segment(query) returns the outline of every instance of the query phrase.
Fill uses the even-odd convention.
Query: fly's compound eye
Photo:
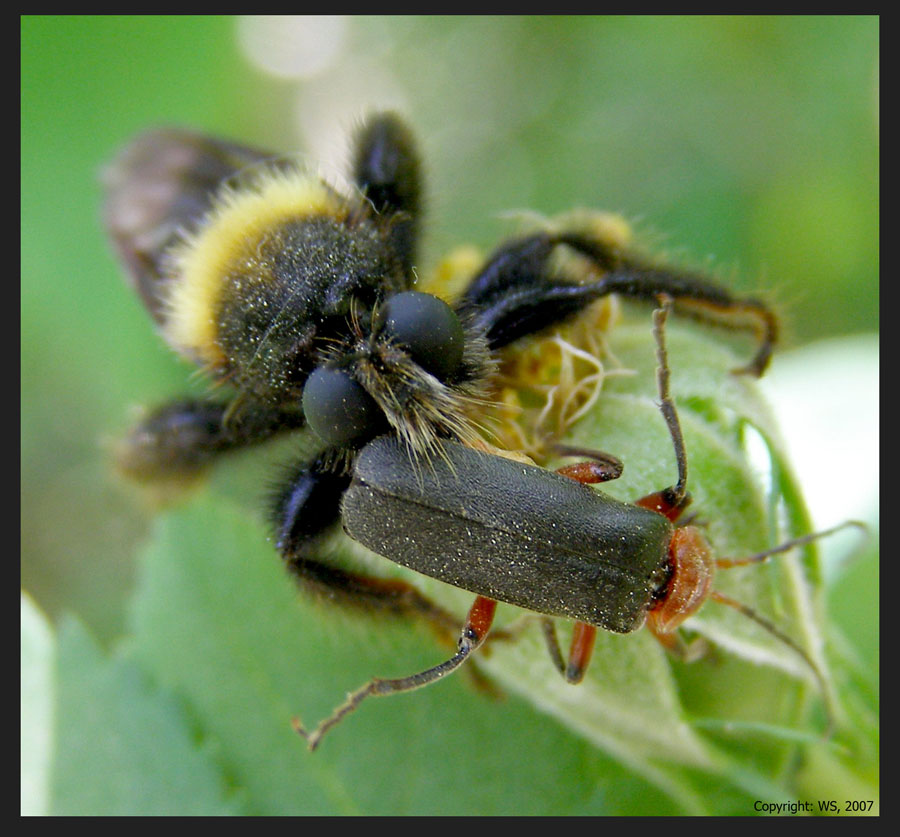
[[[461,324],[455,312],[444,301],[433,295],[421,292],[409,291],[394,295],[385,302],[383,309],[385,333],[392,337],[409,352],[412,359],[428,372],[443,382],[451,379],[462,363],[465,335]]]
[[[310,374],[305,384],[302,396],[303,411],[310,428],[324,441],[332,445],[342,447],[363,441],[376,435],[384,422],[383,415],[374,400],[361,385],[342,369],[319,367]]]

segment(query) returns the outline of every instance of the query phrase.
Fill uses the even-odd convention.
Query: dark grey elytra
[[[445,441],[442,454],[426,463],[414,463],[403,445],[392,437],[379,437],[361,451],[354,469],[353,481],[343,498],[343,525],[348,534],[371,550],[413,570],[470,592],[543,614],[564,617],[623,634],[641,628],[649,609],[668,580],[668,550],[674,527],[666,517],[643,507],[623,503],[562,475]]]

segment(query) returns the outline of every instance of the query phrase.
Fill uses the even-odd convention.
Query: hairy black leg
[[[654,302],[661,295],[672,297],[676,308],[696,318],[735,329],[755,331],[760,344],[756,355],[742,371],[760,375],[765,369],[778,336],[778,322],[773,312],[761,301],[735,297],[722,287],[695,274],[651,265],[623,254],[603,243],[579,234],[538,233],[507,244],[495,253],[468,286],[457,306],[460,311],[467,312],[486,335],[492,349],[500,348],[577,314],[597,299],[612,293]],[[579,284],[551,273],[550,258],[555,248],[564,244],[593,261],[604,273],[599,279]]]
[[[198,472],[222,454],[265,441],[280,433],[297,429],[305,424],[302,413],[247,405],[245,409],[233,402],[217,402],[201,398],[182,398],[157,408],[145,416],[120,443],[116,452],[118,466],[125,474],[140,481],[162,480]]]
[[[288,564],[301,576],[303,563],[314,558],[318,541],[322,535],[327,534],[339,520],[341,499],[351,480],[351,475],[344,469],[335,465],[335,459],[327,449],[313,459],[288,472],[287,479],[271,497],[271,516],[276,535],[276,547]]]
[[[459,620],[432,602],[407,583],[396,579],[378,579],[331,565],[321,556],[321,540],[334,530],[340,519],[340,502],[352,476],[341,467],[334,464],[342,459],[328,449],[311,461],[303,463],[289,473],[288,478],[272,497],[271,513],[276,535],[276,546],[300,586],[309,592],[347,606],[399,615],[421,616],[444,638],[458,630]]]
[[[394,251],[403,264],[406,275],[411,278],[415,259],[421,207],[421,176],[420,163],[412,134],[401,120],[393,113],[376,114],[366,121],[356,137],[353,165],[353,176],[356,183],[381,215],[389,216],[389,233]]]

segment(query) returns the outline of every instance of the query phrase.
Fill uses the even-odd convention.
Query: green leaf
[[[789,766],[800,741],[822,748],[823,706],[808,668],[795,651],[731,609],[709,603],[688,626],[715,643],[711,657],[689,666],[673,662],[647,633],[600,636],[588,676],[581,686],[566,685],[553,668],[535,628],[527,628],[516,642],[493,642],[476,664],[507,696],[498,702],[477,691],[463,674],[413,694],[365,702],[310,754],[288,726],[295,715],[311,726],[371,676],[400,676],[427,668],[452,652],[418,624],[340,611],[298,595],[251,514],[232,500],[216,494],[163,518],[147,553],[135,611],[136,657],[159,682],[184,700],[203,735],[216,743],[219,761],[254,813],[431,813],[749,813],[753,797],[791,793]],[[775,518],[780,480],[763,481],[748,463],[744,441],[752,426],[768,442],[773,463],[784,469],[770,417],[751,382],[731,374],[736,358],[711,340],[670,327],[672,382],[687,440],[694,508],[717,550],[734,557],[764,548],[784,535]],[[626,476],[603,489],[630,500],[675,481],[672,446],[655,402],[654,349],[648,320],[614,334],[614,355],[638,374],[611,378],[595,409],[575,427],[570,441],[614,452],[626,462]],[[720,588],[767,617],[816,656],[822,640],[814,555],[721,573]],[[382,575],[403,576],[463,619],[472,595],[408,572],[338,536],[333,545],[335,560],[362,562]],[[498,621],[509,625],[522,611],[503,606]]]
[[[148,552],[135,615],[138,659],[168,688],[182,696],[198,726],[217,747],[218,759],[255,814],[502,814],[678,812],[680,806],[594,748],[591,743],[550,721],[526,699],[488,697],[459,675],[428,689],[389,700],[371,700],[312,753],[289,726],[296,714],[311,723],[330,712],[343,695],[373,675],[400,675],[421,669],[445,657],[449,651],[418,625],[341,612],[299,596],[264,538],[263,529],[230,503],[206,498],[164,518]]]
[[[184,507],[160,516],[142,559],[128,649],[106,660],[74,624],[63,629],[54,811],[153,813],[228,811],[262,815],[320,814],[748,814],[757,799],[813,798],[836,789],[821,778],[830,774],[852,777],[854,791],[875,796],[872,774],[847,764],[847,751],[877,765],[869,743],[877,738],[877,718],[852,695],[834,743],[823,740],[824,703],[808,667],[793,649],[730,608],[710,601],[686,627],[710,640],[713,652],[693,665],[673,661],[645,630],[624,636],[601,633],[584,683],[567,685],[550,662],[536,625],[527,623],[515,640],[489,642],[461,672],[428,688],[383,700],[367,700],[330,733],[313,754],[291,728],[292,717],[314,725],[368,678],[406,676],[449,657],[453,645],[416,622],[347,611],[300,594],[283,568],[239,482],[230,486],[227,467],[212,488]],[[805,513],[785,462],[776,431],[753,382],[730,374],[737,362],[720,344],[672,319],[668,337],[673,390],[687,442],[692,508],[718,553],[738,557],[763,548],[804,527]],[[602,489],[630,501],[675,480],[673,447],[656,403],[654,346],[647,317],[611,335],[612,354],[635,375],[609,376],[595,408],[573,427],[568,442],[613,452],[625,461],[625,475]],[[721,572],[715,585],[770,620],[827,668],[819,575],[813,549],[758,565]],[[388,577],[404,577],[457,616],[462,623],[472,595],[407,571],[338,535],[330,545],[334,558]],[[833,685],[838,708],[848,704],[844,664]],[[523,611],[501,605],[499,625],[521,624]],[[766,453],[762,466],[750,463],[750,438]],[[85,760],[99,781],[83,782]]]
[[[711,657],[689,666],[673,662],[646,631],[627,636],[601,635],[585,682],[575,689],[561,682],[541,656],[540,643],[534,638],[530,647],[498,648],[486,666],[505,686],[521,694],[675,796],[689,809],[696,801],[686,788],[673,786],[671,765],[706,770],[750,793],[788,791],[779,770],[789,759],[798,728],[802,739],[822,739],[822,702],[813,673],[796,651],[740,613],[710,601],[685,627],[714,643]],[[744,557],[787,539],[806,519],[799,496],[783,489],[790,479],[773,422],[752,381],[732,374],[739,361],[725,347],[669,318],[668,337],[672,392],[678,407],[688,453],[688,485],[694,499],[691,508],[718,556]],[[626,463],[623,477],[602,489],[626,501],[673,484],[677,476],[673,446],[657,405],[655,348],[648,321],[618,330],[611,336],[613,356],[637,374],[609,376],[593,409],[571,430],[567,443],[612,452]],[[714,586],[753,609],[796,640],[822,666],[823,635],[815,558],[811,549],[803,559],[790,555],[767,564],[720,572]],[[765,721],[769,733],[748,749],[746,733],[733,742],[729,732],[715,745],[691,723],[700,716],[706,729],[733,730],[736,722]],[[750,462],[748,437],[763,441],[768,457],[769,480]],[[737,743],[738,759],[728,752]],[[779,524],[784,515],[793,525]]]
[[[197,742],[187,725],[182,711],[169,697],[147,686],[144,676],[133,663],[117,658],[107,658],[76,620],[66,619],[59,630],[57,657],[54,766],[52,780],[52,813],[59,815],[218,815],[238,812],[239,808],[226,799],[221,775],[207,748]]]

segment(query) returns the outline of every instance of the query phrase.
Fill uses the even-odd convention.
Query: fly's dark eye
[[[383,424],[383,416],[376,403],[366,390],[344,370],[320,367],[312,372],[306,382],[302,396],[303,411],[310,427],[323,441],[336,446],[345,446],[362,441],[375,435]]]
[[[389,298],[384,305],[385,331],[410,352],[412,358],[427,371],[439,379],[445,381],[451,378],[462,362],[465,335],[457,315],[444,301],[430,294],[410,291],[397,294]]]

